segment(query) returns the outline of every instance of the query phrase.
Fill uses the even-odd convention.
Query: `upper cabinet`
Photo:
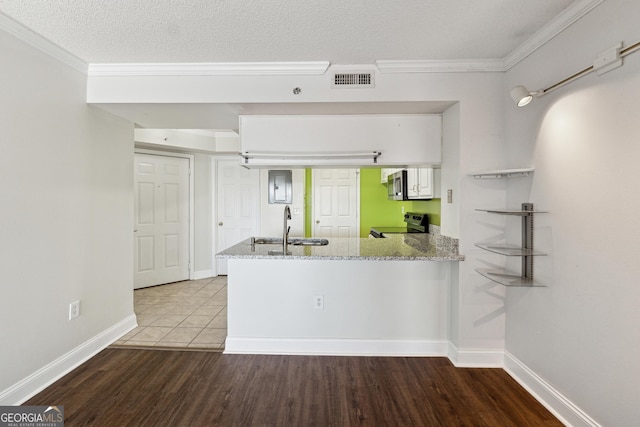
[[[240,115],[240,139],[242,164],[248,167],[271,167],[276,166],[299,167],[330,166],[389,166],[434,165],[441,164],[442,156],[441,115],[413,114],[396,114],[392,115],[277,115],[262,116]]]
[[[381,183],[383,184],[387,184],[388,180],[388,176],[391,175],[396,172],[403,170],[402,168],[382,168],[381,171]]]
[[[411,168],[407,170],[407,199],[431,199],[435,197],[434,170],[431,168]]]
[[[381,168],[381,184],[388,184],[388,176],[399,171],[406,170],[406,200],[426,200],[436,198],[440,198],[440,184],[441,170],[432,168],[408,168],[404,169],[396,168],[397,169],[385,168]]]

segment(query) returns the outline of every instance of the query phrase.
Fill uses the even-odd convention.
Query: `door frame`
[[[316,214],[314,203],[315,197],[314,191],[315,189],[316,177],[316,168],[311,168],[311,184],[309,187],[311,193],[309,200],[310,209],[311,227],[310,234],[315,236]],[[345,168],[348,169],[354,169],[356,172],[356,216],[357,222],[358,238],[360,235],[360,205],[361,201],[360,188],[361,176],[360,167],[356,167],[352,168]]]
[[[188,245],[189,250],[188,257],[188,268],[189,280],[194,280],[194,266],[193,257],[195,253],[195,246],[194,215],[194,175],[193,171],[194,161],[194,156],[190,154],[156,150],[138,148],[134,148],[134,159],[136,154],[152,155],[166,157],[185,158],[189,160],[188,180],[189,184],[188,198],[189,198],[188,206],[189,214],[188,218],[189,222],[189,231],[188,236],[189,240]]]
[[[217,225],[219,221],[218,216],[218,163],[221,161],[229,161],[238,160],[238,167],[242,167],[237,153],[231,153],[227,154],[221,154],[211,155],[211,168],[211,187],[212,191],[211,204],[211,242],[212,252],[211,257],[212,273],[213,277],[218,277],[218,266],[216,254],[219,252],[217,235],[218,229]],[[257,231],[259,234],[260,230],[261,207],[260,202],[258,202],[257,211],[258,218]]]

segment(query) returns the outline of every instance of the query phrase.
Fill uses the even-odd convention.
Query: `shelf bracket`
[[[522,247],[533,252],[533,234],[534,226],[533,203],[522,203],[522,211],[528,213],[522,216]],[[524,279],[533,280],[533,270],[534,256],[528,255],[522,256],[522,278]]]

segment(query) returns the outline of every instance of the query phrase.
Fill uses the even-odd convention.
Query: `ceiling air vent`
[[[338,73],[334,74],[332,85],[333,88],[374,88],[373,74],[369,72],[364,72],[362,73]]]

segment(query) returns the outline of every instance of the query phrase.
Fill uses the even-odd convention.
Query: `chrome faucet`
[[[284,209],[284,213],[283,236],[283,255],[287,255],[288,240],[288,236],[290,228],[288,225],[288,220],[292,219],[291,218],[291,213],[289,205],[286,205]]]

